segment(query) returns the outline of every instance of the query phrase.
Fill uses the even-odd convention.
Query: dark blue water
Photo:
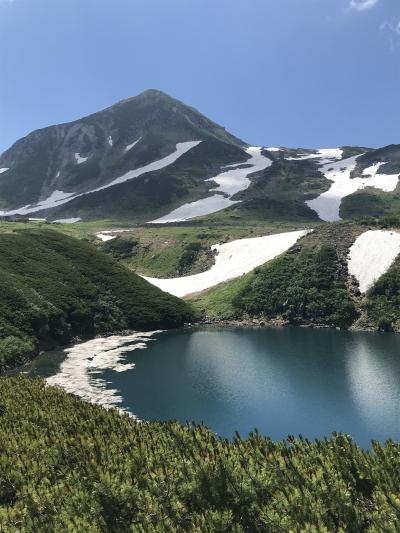
[[[181,422],[192,421],[203,422],[222,436],[232,437],[236,429],[244,436],[255,428],[275,439],[301,434],[310,438],[329,436],[334,430],[351,434],[360,445],[368,447],[372,439],[383,441],[389,438],[400,440],[400,335],[344,332],[332,330],[316,330],[297,328],[273,329],[213,329],[209,328],[161,333],[146,349],[132,352],[124,358],[136,364],[135,369],[121,373],[108,370],[101,374],[109,383],[109,387],[121,391],[124,406],[144,420],[159,420],[176,419]],[[52,356],[37,360],[32,373],[47,376],[57,370],[61,358]]]

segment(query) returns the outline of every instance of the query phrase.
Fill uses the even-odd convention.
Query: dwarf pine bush
[[[0,381],[0,532],[21,532],[75,531],[79,532],[174,531],[197,531],[342,532],[397,533],[400,529],[400,445],[389,441],[384,446],[374,442],[372,452],[358,447],[349,436],[334,434],[331,438],[312,442],[299,437],[276,443],[254,431],[246,440],[238,436],[232,441],[220,439],[205,427],[167,422],[139,423],[129,417],[85,402],[56,388],[46,387],[44,382],[23,377],[2,377]]]

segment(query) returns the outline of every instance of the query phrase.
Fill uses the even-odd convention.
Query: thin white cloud
[[[379,0],[351,0],[350,3],[350,7],[357,10],[358,11],[363,11],[369,9],[373,7],[377,4]]]
[[[379,26],[380,30],[385,33],[385,34],[389,40],[390,45],[393,50],[399,46],[400,46],[400,18],[395,18],[386,21]]]

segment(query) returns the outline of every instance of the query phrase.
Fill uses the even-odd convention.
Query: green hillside
[[[254,432],[245,440],[238,437],[234,441],[220,440],[204,426],[181,426],[175,422],[155,423],[139,423],[128,416],[87,403],[56,388],[45,387],[44,381],[19,377],[0,379],[0,530],[6,533],[18,531],[25,532],[75,531],[87,533],[141,531],[178,531],[242,532],[247,531],[286,532],[290,531],[395,533],[400,530],[400,472],[399,467],[400,445],[392,442],[382,445],[375,443],[371,453],[358,448],[349,436],[334,435],[331,439],[313,442],[291,438],[278,444]]]
[[[366,294],[361,295],[354,279],[349,276],[347,265],[348,250],[358,235],[365,231],[370,224],[366,222],[365,225],[344,222],[321,225],[284,254],[236,280],[229,281],[190,299],[205,319],[215,320],[230,320],[263,322],[277,324],[305,325],[347,328],[353,326],[357,328],[387,331],[400,331],[399,307],[400,303],[400,257]],[[391,223],[388,227],[383,219],[374,223],[371,227],[380,228],[392,227],[396,219],[388,219]]]
[[[72,238],[51,230],[42,229],[38,230],[25,229],[0,234],[0,369],[37,352],[38,349],[46,349],[67,343],[77,337],[82,338],[129,329],[148,329],[181,326],[184,322],[193,319],[190,307],[182,301],[164,293],[127,269],[113,258],[100,252],[92,245],[85,241]]]

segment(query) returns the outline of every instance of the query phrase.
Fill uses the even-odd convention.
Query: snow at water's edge
[[[134,350],[147,348],[147,344],[158,331],[144,333],[140,332],[125,336],[113,336],[102,338],[97,338],[74,346],[66,350],[67,356],[61,365],[58,373],[46,379],[48,385],[62,387],[66,392],[75,394],[87,401],[102,405],[107,408],[113,408],[124,401],[117,390],[107,388],[107,381],[100,376],[102,371],[111,370],[118,372],[123,372],[134,368],[135,364],[124,363],[123,354]]]
[[[222,245],[218,244],[212,246],[211,250],[217,252],[215,263],[208,271],[195,275],[166,279],[144,277],[146,280],[166,292],[179,297],[202,291],[226,281],[236,278],[273,259],[286,251],[297,242],[299,238],[307,234],[309,230],[301,230],[254,238],[236,240]]]
[[[262,154],[262,148],[258,147],[251,147],[245,150],[250,157],[246,162],[226,166],[224,171],[212,178],[205,180],[216,182],[218,186],[210,191],[217,193],[212,196],[201,199],[197,201],[185,204],[174,210],[168,214],[155,220],[150,221],[149,223],[167,223],[185,221],[200,216],[211,214],[233,205],[238,202],[230,199],[235,194],[248,188],[251,182],[248,176],[256,172],[263,170],[272,165],[272,160]]]
[[[400,233],[391,231],[377,230],[371,230],[365,232],[358,237],[350,249],[349,253],[348,268],[351,275],[355,276],[359,284],[360,291],[364,293],[390,268],[396,258],[400,253]]]
[[[0,215],[8,215],[19,214],[23,215],[60,206],[76,198],[102,190],[138,177],[146,173],[162,169],[170,165],[180,158],[184,154],[202,142],[200,141],[188,141],[190,142],[177,143],[175,151],[162,159],[155,161],[144,166],[128,172],[105,185],[96,189],[79,194],[75,193],[68,193],[61,191],[55,191],[46,199],[41,201],[35,205],[28,205],[9,211],[0,211]]]

